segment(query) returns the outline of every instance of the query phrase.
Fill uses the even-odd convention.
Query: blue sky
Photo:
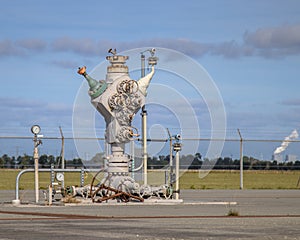
[[[91,70],[105,59],[107,49],[111,47],[116,48],[120,51],[149,46],[174,49],[181,52],[194,59],[205,68],[216,84],[224,101],[227,118],[227,136],[237,138],[236,128],[240,128],[246,138],[282,139],[294,129],[300,129],[300,99],[299,95],[300,75],[300,2],[296,0],[276,1],[243,1],[231,0],[221,1],[217,0],[203,1],[194,0],[188,1],[88,1],[55,1],[47,2],[30,0],[20,1],[1,1],[0,23],[1,27],[0,42],[1,85],[0,92],[0,135],[30,135],[29,129],[33,123],[39,123],[43,128],[45,135],[54,136],[59,135],[58,126],[62,126],[67,134],[72,135],[72,111],[77,92],[84,80],[76,72],[78,66],[86,65]],[[158,114],[154,107],[152,115]],[[155,123],[155,119],[149,120]]]

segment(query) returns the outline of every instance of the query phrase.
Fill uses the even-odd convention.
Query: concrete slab
[[[23,204],[16,207],[9,203],[5,203],[8,199],[1,194],[2,203],[0,205],[0,239],[24,239],[25,235],[33,239],[144,239],[168,240],[181,239],[300,239],[300,208],[299,204],[300,196],[300,190],[186,190],[180,195],[184,202],[175,204],[159,204],[127,203],[111,204],[71,205],[65,206],[61,205],[47,206],[42,202],[37,205],[33,203],[34,196],[25,198],[31,204]],[[230,211],[235,211],[239,216],[231,217],[227,216]]]

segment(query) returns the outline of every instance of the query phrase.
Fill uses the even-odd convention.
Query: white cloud
[[[16,46],[18,46],[28,50],[38,51],[42,51],[42,50],[46,49],[48,43],[40,39],[23,39],[16,42]]]
[[[100,55],[107,51],[113,44],[105,41],[98,41],[91,39],[87,38],[81,39],[75,39],[68,37],[63,37],[58,39],[57,39],[51,44],[54,51],[63,52],[71,52],[86,56]]]
[[[23,51],[16,46],[11,40],[0,40],[0,57],[7,56],[22,56],[24,55],[24,51]]]
[[[292,55],[298,55],[300,52],[300,24],[287,24],[279,26],[265,28],[261,28],[253,32],[246,32],[244,35],[244,40],[245,44],[254,47],[259,54],[266,57],[274,57]]]
[[[62,124],[71,125],[72,106],[61,103],[52,103],[50,104],[46,102],[33,100],[24,99],[16,98],[5,98],[1,97],[0,100],[0,110],[2,118],[0,118],[1,133],[10,126],[14,126],[20,128],[20,131],[16,131],[21,133],[23,128],[26,132],[28,127],[35,123],[37,123],[50,128],[54,126],[58,126]]]
[[[57,52],[69,52],[83,56],[93,56],[106,55],[108,48],[115,48],[120,51],[146,46],[160,47],[173,49],[184,53],[193,57],[201,57],[208,54],[220,56],[227,58],[237,58],[253,56],[260,56],[268,58],[274,58],[300,54],[300,24],[286,24],[278,26],[265,28],[261,28],[253,32],[246,31],[242,37],[243,41],[239,43],[235,40],[231,40],[217,43],[208,43],[196,41],[189,39],[177,38],[156,38],[143,40],[123,42],[121,41],[113,41],[105,39],[98,40],[89,38],[82,38],[78,39],[65,36],[54,40],[51,42],[46,42],[40,39],[22,39],[15,42],[8,40],[4,40],[0,41],[0,56],[7,56],[14,55],[18,56],[23,55],[31,51],[43,51],[47,49]]]
[[[295,25],[285,24],[287,25],[276,26],[278,27],[261,28],[256,31],[252,33],[248,32],[245,33],[244,38],[245,42],[258,48],[284,48],[299,47],[300,43],[300,24],[293,24]]]

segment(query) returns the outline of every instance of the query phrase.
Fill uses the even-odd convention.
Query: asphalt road
[[[154,239],[158,240],[179,239],[300,239],[300,190],[188,190],[182,192],[181,197],[184,201],[180,204],[162,203],[157,204],[151,203],[112,203],[46,206],[42,201],[38,205],[32,204],[33,192],[28,192],[22,196],[26,203],[16,207],[10,203],[14,197],[14,193],[0,191],[0,239]],[[239,216],[231,217],[227,216],[230,210],[236,212]]]

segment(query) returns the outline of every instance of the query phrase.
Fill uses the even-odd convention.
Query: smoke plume
[[[278,154],[286,150],[286,149],[290,143],[290,141],[299,137],[299,135],[296,129],[292,131],[292,132],[289,136],[285,137],[284,141],[282,142],[280,147],[277,147],[275,151],[274,150],[274,154]]]

